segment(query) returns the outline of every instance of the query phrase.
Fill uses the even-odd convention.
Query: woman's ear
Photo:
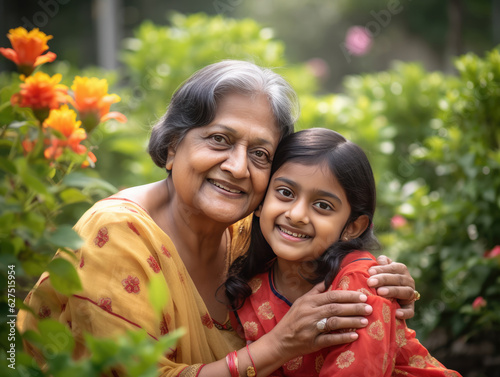
[[[169,147],[166,161],[166,166],[165,166],[168,171],[171,171],[173,166],[175,154],[175,150],[173,147]]]
[[[261,203],[255,211],[254,210],[254,215],[258,217],[260,217],[262,210],[262,205]]]
[[[348,236],[348,239],[353,239],[358,237],[366,230],[370,223],[369,219],[367,215],[362,215],[357,218],[357,219],[350,223],[348,227],[345,229],[344,233],[344,237]]]

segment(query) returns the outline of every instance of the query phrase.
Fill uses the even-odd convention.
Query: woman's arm
[[[317,322],[324,318],[329,318],[327,322],[327,330],[363,328],[368,322],[364,316],[372,313],[372,308],[364,303],[367,299],[366,295],[353,291],[330,291],[324,292],[324,284],[318,284],[307,294],[296,300],[288,312],[281,320],[274,329],[249,345],[248,349],[244,348],[237,351],[237,356],[240,375],[245,377],[248,366],[254,367],[258,375],[263,377],[267,376],[291,359],[305,353],[309,353],[326,347],[353,342],[359,336],[353,331],[333,334],[318,330],[316,326]],[[219,376],[230,376],[226,360],[221,360],[217,362],[205,365],[199,374],[200,377]],[[253,362],[249,357],[250,352]]]
[[[389,257],[382,255],[377,258],[379,265],[370,268],[368,272],[372,275],[367,281],[368,287],[377,288],[377,294],[387,298],[396,298],[401,306],[401,309],[396,310],[396,317],[400,319],[408,319],[414,317],[414,303],[418,298],[415,288],[415,283],[409,272],[405,264],[393,262]]]

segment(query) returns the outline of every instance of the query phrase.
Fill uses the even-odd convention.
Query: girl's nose
[[[308,224],[310,220],[308,214],[308,203],[304,200],[298,199],[291,203],[291,205],[289,209],[285,215],[292,223],[297,223]]]

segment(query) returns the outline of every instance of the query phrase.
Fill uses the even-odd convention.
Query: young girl
[[[375,209],[375,183],[368,159],[360,148],[334,131],[319,128],[301,131],[287,137],[280,144],[275,154],[268,190],[263,203],[255,213],[252,228],[252,242],[247,254],[239,258],[231,268],[226,283],[226,294],[235,310],[232,323],[244,333],[251,356],[251,343],[272,329],[288,311],[292,303],[321,281],[332,290],[358,290],[369,296],[367,301],[373,308],[366,327],[357,331],[359,338],[353,343],[328,348],[292,359],[272,375],[279,376],[391,376],[396,375],[419,376],[460,376],[457,372],[449,370],[431,356],[415,337],[415,332],[406,327],[405,321],[396,319],[395,310],[400,307],[397,302],[377,295],[375,290],[367,285],[368,269],[376,265],[375,257],[366,251],[378,245],[372,230],[372,222]],[[316,327],[319,333],[328,333],[326,319],[310,325]]]

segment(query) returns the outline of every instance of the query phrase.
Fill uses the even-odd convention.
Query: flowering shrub
[[[10,282],[14,276],[15,286],[9,285],[9,294],[2,295],[0,306],[14,314],[23,305],[22,300],[38,276],[45,270],[49,271],[52,284],[62,294],[70,295],[80,290],[81,284],[76,271],[71,263],[61,258],[51,260],[57,249],[72,255],[69,249],[77,249],[82,241],[72,229],[75,219],[65,222],[63,214],[72,206],[79,203],[90,204],[105,195],[110,195],[117,191],[113,186],[98,177],[94,171],[78,171],[85,168],[94,167],[97,159],[89,137],[98,125],[110,119],[125,122],[126,118],[122,113],[110,112],[111,105],[121,100],[117,94],[109,94],[107,81],[94,77],[76,77],[70,89],[61,83],[63,77],[59,73],[52,75],[36,70],[43,64],[54,61],[56,55],[48,50],[47,41],[53,38],[36,29],[29,32],[23,28],[11,29],[8,35],[13,48],[0,48],[0,53],[17,64],[20,75],[12,75],[11,82],[0,89],[0,250],[1,280]],[[125,368],[130,376],[156,376],[156,361],[176,340],[180,333],[154,341],[145,333],[126,334],[119,341],[87,337],[88,347],[95,352],[90,359],[74,362],[71,357],[74,341],[70,331],[60,323],[46,319],[39,322],[39,333],[28,331],[24,336],[41,349],[51,349],[47,370],[42,372],[33,360],[23,351],[20,334],[8,338],[7,327],[1,330],[2,343],[9,338],[11,353],[2,351],[2,370],[15,369],[22,375],[49,375],[98,376],[119,364]],[[152,293],[157,292],[157,302],[162,304],[166,290],[152,287]],[[12,354],[14,344],[17,351]]]

